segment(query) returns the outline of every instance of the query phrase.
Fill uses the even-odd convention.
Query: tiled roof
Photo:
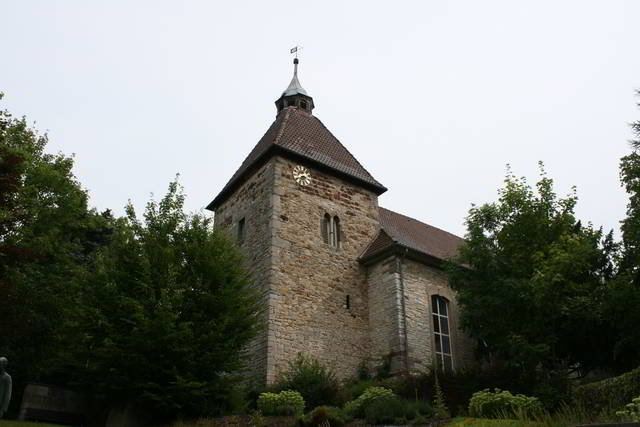
[[[414,219],[380,207],[379,209],[381,230],[369,245],[360,258],[365,260],[394,245],[399,245],[441,260],[447,259],[457,254],[458,247],[464,242],[462,238]]]
[[[302,110],[292,107],[280,112],[273,123],[215,199],[209,204],[208,209],[214,209],[243,178],[250,169],[274,148],[280,149],[284,154],[289,153],[304,158],[345,175],[368,186],[378,194],[382,194],[387,189],[372,177],[371,175],[324,125],[321,121],[314,116]]]

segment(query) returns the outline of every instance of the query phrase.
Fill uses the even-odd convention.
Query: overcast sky
[[[301,44],[300,82],[315,101],[315,113],[377,180],[390,189],[380,197],[380,205],[462,236],[469,206],[495,200],[509,162],[515,174],[537,181],[537,162],[542,159],[561,196],[577,185],[579,218],[617,230],[628,200],[619,183],[618,162],[629,150],[629,123],[640,118],[634,90],[640,88],[640,1],[383,1],[100,1],[30,1],[0,0],[0,32],[3,42],[0,63],[0,91],[6,92],[2,106],[16,115],[25,115],[50,137],[49,151],[75,154],[75,174],[90,193],[92,206],[121,213],[129,198],[140,211],[152,193],[160,198],[177,172],[186,191],[188,210],[200,210],[213,199],[276,117],[274,102],[289,83],[292,72],[290,47]]]

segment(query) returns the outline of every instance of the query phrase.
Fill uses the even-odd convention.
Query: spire
[[[294,107],[305,111],[311,113],[314,107],[313,100],[307,93],[305,89],[301,85],[298,78],[298,67],[299,61],[297,57],[293,59],[294,69],[294,73],[291,82],[276,102],[277,111],[278,113],[287,107]]]
[[[299,94],[308,95],[306,91],[302,87],[298,79],[297,73],[299,60],[295,57],[293,61],[294,65],[294,72],[293,77],[287,89],[283,92],[282,96],[289,96]]]

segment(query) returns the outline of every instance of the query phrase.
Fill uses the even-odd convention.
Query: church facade
[[[277,118],[207,209],[215,212],[215,226],[224,229],[243,251],[255,284],[264,293],[264,330],[250,347],[250,368],[259,382],[272,383],[299,353],[312,356],[330,367],[342,378],[354,376],[363,363],[370,367],[387,362],[393,372],[420,372],[436,362],[456,371],[471,363],[471,343],[459,329],[455,294],[448,286],[441,262],[455,253],[462,239],[449,233],[379,206],[377,197],[388,190],[370,174],[312,112],[314,101],[298,82],[296,58],[293,80],[276,102]]]

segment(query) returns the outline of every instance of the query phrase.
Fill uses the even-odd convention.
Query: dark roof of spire
[[[307,92],[301,85],[298,79],[297,72],[298,63],[298,59],[296,57],[294,60],[294,74],[291,81],[289,85],[282,94],[282,97],[295,95],[300,94],[308,96]]]
[[[305,111],[294,107],[289,107],[280,112],[273,123],[215,199],[206,208],[214,210],[238,185],[242,183],[248,174],[265,162],[274,154],[278,154],[309,162],[313,165],[353,181],[369,189],[377,194],[381,194],[387,190],[384,186],[374,179],[371,175],[324,125],[319,119]]]
[[[371,259],[388,249],[398,245],[439,260],[445,260],[456,255],[459,247],[465,240],[450,233],[401,214],[379,207],[381,229],[359,258],[364,261]]]

